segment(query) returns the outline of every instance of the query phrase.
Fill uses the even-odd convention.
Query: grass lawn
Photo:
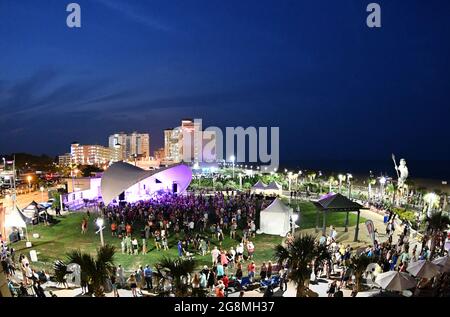
[[[77,212],[56,218],[61,222],[52,226],[37,225],[28,227],[29,237],[33,245],[32,249],[26,249],[24,241],[20,241],[13,246],[17,251],[17,258],[20,253],[27,253],[31,250],[37,250],[39,262],[33,263],[33,267],[52,271],[53,262],[58,259],[65,260],[66,251],[77,249],[94,254],[100,243],[100,236],[96,234],[95,215],[91,214],[87,234],[81,235],[81,222],[86,213]],[[153,239],[147,242],[149,252],[144,255],[129,255],[121,253],[120,239],[112,236],[107,224],[104,233],[105,243],[116,246],[117,252],[115,258],[115,264],[121,264],[127,270],[137,269],[139,265],[154,264],[164,256],[177,256],[177,238],[173,234],[169,239],[169,251],[158,251],[154,249]],[[278,236],[258,235],[253,241],[255,245],[255,252],[254,259],[257,265],[269,260],[273,260],[273,247],[282,242],[282,238]],[[301,230],[315,228],[315,206],[308,202],[299,202],[302,215]],[[345,220],[345,213],[327,216],[327,224],[343,228]],[[196,255],[200,266],[211,265],[211,257],[209,253],[204,257]],[[225,231],[224,248],[236,247],[238,241],[230,239]],[[356,215],[350,215],[350,225],[356,225]],[[40,239],[32,239],[32,233],[39,233]],[[216,239],[212,239],[210,244],[214,245],[218,243]],[[366,221],[362,217],[361,222]],[[141,244],[142,239],[138,239]]]

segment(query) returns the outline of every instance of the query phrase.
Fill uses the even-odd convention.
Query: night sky
[[[66,7],[70,0],[0,0],[0,153],[21,152],[60,154],[69,151],[70,142],[107,144],[107,136],[112,132],[137,130],[150,133],[152,150],[163,144],[163,128],[176,126],[183,117],[203,118],[205,126],[280,126],[281,160],[322,159],[389,160],[391,152],[411,160],[430,159],[450,160],[449,131],[450,104],[450,0],[400,0],[378,1],[382,8],[382,29],[369,29],[366,25],[366,5],[372,1],[344,0],[274,1],[258,0],[162,0],[158,1],[128,0],[79,0],[82,10],[82,29],[69,29],[66,25]]]

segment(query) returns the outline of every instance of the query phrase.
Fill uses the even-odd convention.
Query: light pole
[[[293,236],[295,233],[295,223],[298,219],[298,214],[294,214],[294,212],[291,216],[291,232]]]
[[[230,158],[230,160],[232,163],[232,175],[234,181],[235,173],[235,161],[236,159],[234,155],[233,154]]]
[[[379,179],[380,187],[380,192],[381,200],[384,201],[384,187],[386,183],[387,179],[383,176]]]
[[[344,175],[340,174],[338,175],[339,185],[339,193],[341,193],[342,184],[343,180],[344,182],[346,177]]]
[[[97,218],[96,223],[96,224],[99,228],[99,230],[95,233],[100,233],[101,245],[103,248],[104,244],[103,231],[104,227],[103,226],[104,222],[103,218]]]
[[[41,195],[41,201],[44,202],[44,194],[43,196],[44,191],[44,187],[42,186],[40,187]]]
[[[353,178],[352,174],[349,174],[348,172],[347,177],[348,193],[348,198],[351,199],[351,179]]]
[[[30,190],[31,188],[31,184],[32,176],[28,175],[30,176],[27,176],[28,186]]]

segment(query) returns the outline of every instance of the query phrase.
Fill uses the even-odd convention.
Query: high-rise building
[[[120,160],[127,160],[131,159],[136,156],[143,158],[150,158],[150,138],[149,134],[135,132],[128,134],[121,132],[109,136],[109,147],[117,149],[120,153]]]
[[[71,162],[78,165],[95,165],[99,166],[107,164],[111,162],[115,162],[119,156],[118,149],[110,148],[99,145],[81,145],[78,143],[73,143],[71,146]]]
[[[215,137],[214,132],[206,132],[202,130],[201,123],[200,121],[195,121],[191,119],[183,119],[181,122],[181,126],[173,129],[168,129],[164,130],[164,141],[165,159],[176,163],[183,161],[189,162],[212,161],[215,159],[215,153],[204,153],[203,149],[206,143],[213,142],[215,147]]]
[[[67,153],[63,155],[60,155],[58,158],[58,164],[61,166],[69,166],[71,164],[72,160],[72,158],[71,153]]]

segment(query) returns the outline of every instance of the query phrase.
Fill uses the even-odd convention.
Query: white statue
[[[405,183],[409,175],[408,167],[407,167],[405,159],[401,159],[398,167],[396,167],[397,170],[399,174],[398,181],[398,187],[401,188],[405,187]]]

